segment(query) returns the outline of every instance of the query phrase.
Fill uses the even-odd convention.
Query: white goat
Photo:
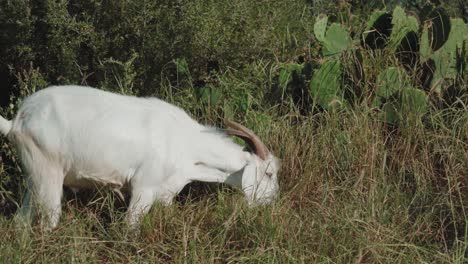
[[[28,188],[19,215],[28,218],[38,205],[43,217],[41,223],[45,228],[55,228],[59,222],[63,184],[72,188],[91,188],[107,185],[120,193],[119,189],[130,190],[131,197],[126,220],[130,226],[137,227],[141,216],[147,212],[155,200],[170,204],[177,193],[190,181],[223,182],[242,189],[249,204],[270,203],[278,192],[277,173],[280,164],[253,132],[239,124],[226,120],[227,134],[239,136],[252,146],[255,153],[249,153],[229,139],[226,134],[199,124],[191,118],[180,108],[155,98],[140,98],[120,95],[88,87],[72,86],[55,86],[38,91],[24,100],[15,118],[9,121],[0,116],[0,132],[8,137],[16,146],[28,176]]]

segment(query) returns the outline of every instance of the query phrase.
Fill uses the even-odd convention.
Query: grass
[[[281,196],[273,205],[248,209],[239,192],[221,188],[201,198],[179,202],[167,207],[156,204],[144,221],[140,235],[133,235],[123,224],[124,205],[111,193],[104,191],[98,194],[86,193],[80,197],[67,196],[59,229],[45,234],[36,228],[31,232],[15,228],[10,217],[0,216],[0,231],[3,235],[0,251],[1,262],[186,262],[203,263],[214,262],[309,263],[313,262],[400,263],[417,262],[464,263],[467,254],[466,195],[466,111],[457,112],[450,130],[442,126],[434,130],[415,124],[406,130],[393,131],[380,122],[372,119],[368,111],[351,110],[343,112],[318,114],[307,117],[294,116],[272,117],[265,126],[256,129],[283,161],[280,177]]]

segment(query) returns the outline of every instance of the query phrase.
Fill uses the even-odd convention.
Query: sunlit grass
[[[255,128],[282,161],[280,176],[281,196],[273,205],[255,208],[247,208],[240,192],[222,188],[200,199],[187,199],[167,207],[157,204],[144,219],[140,234],[134,234],[122,223],[125,206],[114,194],[105,191],[96,195],[85,191],[85,199],[68,194],[64,207],[64,211],[59,228],[49,233],[44,233],[34,226],[32,232],[16,229],[10,217],[0,217],[0,228],[3,235],[0,247],[2,261],[47,262],[157,261],[184,262],[331,262],[395,262],[400,263],[417,262],[462,263],[466,254],[467,243],[466,236],[466,146],[462,139],[465,132],[456,134],[449,130],[431,130],[422,126],[405,132],[390,129],[384,124],[371,118],[367,112],[349,110],[341,113],[321,114],[304,117],[298,123],[295,117],[271,117],[265,125]]]

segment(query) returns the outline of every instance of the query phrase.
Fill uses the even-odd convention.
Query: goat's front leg
[[[155,201],[161,202],[162,204],[167,205],[172,204],[173,199],[176,192],[173,191],[169,188],[158,188],[154,187],[138,188],[133,188],[129,206],[127,212],[126,220],[128,225],[133,229],[138,228],[142,217],[148,213],[152,206]]]
[[[134,190],[133,188],[129,206],[127,212],[126,220],[128,225],[133,229],[138,228],[142,216],[146,214],[150,209],[155,200],[155,194],[153,190],[149,188],[139,188]]]

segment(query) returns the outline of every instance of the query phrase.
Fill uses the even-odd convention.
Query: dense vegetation
[[[274,205],[248,209],[240,192],[221,186],[194,185],[171,206],[165,207],[156,204],[145,220],[140,235],[131,235],[122,222],[126,205],[107,189],[100,192],[65,193],[61,227],[46,234],[34,226],[32,231],[16,229],[13,218],[24,188],[21,167],[10,144],[2,138],[0,172],[0,262],[163,262],[358,262],[403,262],[465,263],[468,253],[468,152],[467,33],[468,7],[464,1],[379,1],[338,1],[262,0],[258,1],[114,0],[59,1],[0,0],[0,98],[2,116],[12,117],[23,97],[49,85],[62,84],[83,84],[120,93],[141,96],[157,96],[182,107],[203,123],[222,126],[222,118],[231,118],[252,128],[282,160],[280,175],[281,196]]]

